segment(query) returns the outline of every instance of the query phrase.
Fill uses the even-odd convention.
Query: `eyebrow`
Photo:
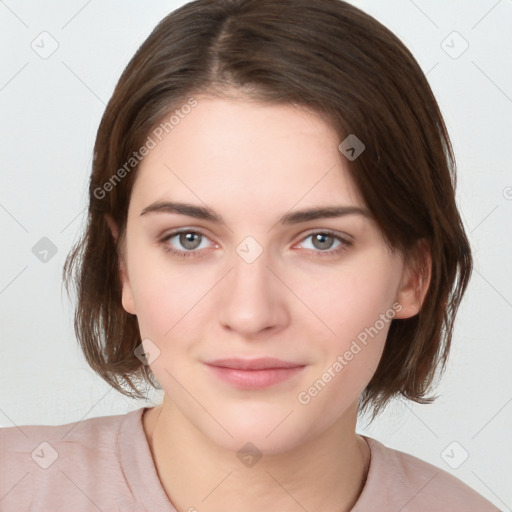
[[[371,219],[370,211],[364,208],[353,206],[328,206],[326,207],[319,207],[301,210],[297,210],[283,214],[278,221],[281,225],[290,225],[325,218],[331,218],[340,217],[348,215],[361,215]],[[178,214],[226,225],[222,216],[207,207],[198,206],[193,204],[182,202],[157,201],[144,208],[140,215],[142,216],[151,213],[167,213]]]

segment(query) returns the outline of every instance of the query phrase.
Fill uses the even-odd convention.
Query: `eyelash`
[[[165,251],[177,257],[182,258],[195,257],[199,250],[180,251],[173,248],[167,243],[169,240],[178,235],[184,233],[192,233],[207,238],[202,232],[189,229],[184,229],[180,230],[174,231],[164,237],[160,242],[163,246]],[[318,234],[327,235],[332,237],[340,242],[341,244],[338,248],[325,251],[318,250],[314,251],[322,256],[330,256],[342,253],[352,245],[352,242],[343,238],[332,231],[328,230],[321,230],[319,231],[312,232],[305,236],[301,241],[302,242],[311,237]]]

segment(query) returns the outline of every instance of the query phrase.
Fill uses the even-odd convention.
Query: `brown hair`
[[[373,418],[391,398],[400,395],[422,404],[435,399],[427,396],[438,370],[445,369],[456,313],[472,272],[471,250],[455,202],[456,173],[453,149],[440,111],[427,80],[413,56],[394,34],[368,14],[341,0],[195,0],[175,10],[158,24],[127,65],[106,108],[97,133],[89,191],[88,223],[82,239],[74,246],[65,263],[63,275],[69,294],[69,283],[73,278],[78,301],[75,313],[75,331],[89,365],[104,379],[127,397],[142,398],[136,379],[159,388],[150,370],[133,353],[141,341],[136,316],[128,314],[122,307],[118,260],[123,251],[128,207],[137,167],[131,159],[163,117],[201,92],[220,95],[231,87],[271,104],[291,104],[319,113],[339,134],[340,142],[353,133],[365,144],[365,150],[356,160],[346,162],[348,170],[391,250],[401,250],[408,260],[417,254],[418,242],[427,241],[433,261],[429,287],[420,312],[411,318],[392,320],[381,360],[361,399],[361,410],[373,407]],[[120,235],[116,245],[106,221],[107,214],[117,223]],[[425,261],[419,261],[421,272],[426,273]]]

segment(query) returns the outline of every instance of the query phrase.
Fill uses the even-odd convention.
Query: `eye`
[[[173,254],[179,257],[186,257],[193,256],[198,252],[198,249],[203,249],[206,247],[201,247],[203,241],[208,239],[201,233],[191,230],[184,229],[186,230],[175,231],[165,236],[161,241],[165,251]],[[172,239],[176,239],[174,244],[171,243]]]
[[[338,254],[345,250],[352,245],[352,242],[331,231],[318,231],[309,234],[304,238],[302,239],[303,241],[311,239],[311,248],[316,252],[326,255]]]
[[[181,258],[197,256],[200,250],[208,248],[208,244],[205,245],[202,243],[209,239],[202,233],[189,229],[183,229],[171,233],[167,235],[160,241],[163,245],[165,251]],[[311,247],[305,248],[323,256],[338,254],[344,251],[353,243],[334,232],[327,230],[311,232],[301,240],[303,245],[306,240],[311,239]]]

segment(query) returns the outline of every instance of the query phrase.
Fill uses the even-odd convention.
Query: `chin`
[[[216,424],[216,428],[212,429],[211,422],[203,423],[200,427],[204,435],[223,448],[237,453],[248,443],[255,446],[260,453],[266,455],[282,453],[291,450],[305,442],[308,435],[308,426],[292,407],[284,407],[275,405],[271,407],[263,404],[259,407],[255,406],[245,409],[241,407],[234,407],[230,410],[223,410],[217,409],[216,419],[225,429]],[[311,429],[316,428],[312,424]]]

